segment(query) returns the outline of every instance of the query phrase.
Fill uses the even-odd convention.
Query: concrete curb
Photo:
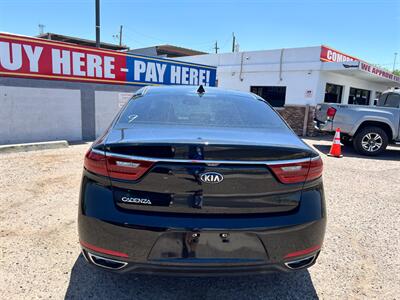
[[[34,143],[14,144],[4,145],[0,145],[0,154],[3,153],[21,152],[30,151],[49,149],[65,148],[69,146],[68,142],[65,140],[61,140],[59,141],[40,142]]]

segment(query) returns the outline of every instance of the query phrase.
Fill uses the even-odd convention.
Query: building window
[[[369,105],[371,91],[367,90],[359,89],[351,87],[350,88],[349,96],[348,100],[348,104],[363,105]]]
[[[286,91],[286,87],[284,86],[251,86],[250,91],[258,95],[267,101],[271,106],[276,107],[282,107],[285,105]]]
[[[342,96],[343,86],[327,83],[326,86],[325,91],[324,102],[329,103],[341,103]]]

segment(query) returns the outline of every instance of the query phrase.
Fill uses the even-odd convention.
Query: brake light
[[[318,156],[317,158],[313,158],[309,161],[303,162],[291,163],[271,165],[269,166],[280,182],[287,184],[294,183],[299,183],[313,180],[319,178],[322,174],[323,168],[323,164],[322,159]]]
[[[108,173],[106,163],[106,156],[92,151],[92,149],[89,149],[85,156],[84,163],[84,168],[93,173],[105,176],[108,176]]]
[[[323,170],[323,162],[321,158],[321,157],[318,156],[318,157],[311,159],[310,164],[310,166],[306,181],[310,181],[318,178],[322,176]]]
[[[153,164],[153,162],[146,161],[132,160],[127,158],[123,158],[108,156],[95,152],[91,149],[85,154],[84,167],[90,172],[104,176],[108,176],[112,178],[122,179],[127,180],[136,180],[140,178]]]
[[[331,107],[330,106],[327,110],[326,114],[328,119],[330,120],[334,118],[335,115],[337,110],[335,108]]]
[[[296,183],[303,182],[306,180],[309,169],[309,162],[304,162],[300,163],[291,163],[285,164],[271,165],[270,167],[279,180],[283,183]]]

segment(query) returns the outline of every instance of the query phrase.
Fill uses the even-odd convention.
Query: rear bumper
[[[331,121],[327,121],[323,122],[318,120],[319,119],[314,118],[313,122],[314,124],[314,128],[320,131],[330,132],[334,132],[333,127],[333,122]]]
[[[293,272],[285,263],[313,256],[314,258],[307,268],[314,263],[323,242],[326,224],[326,217],[322,181],[319,185],[303,192],[301,203],[296,211],[290,213],[252,216],[227,216],[222,217],[163,215],[151,213],[141,213],[127,212],[116,207],[107,188],[97,185],[92,186],[90,193],[82,191],[81,202],[78,219],[79,235],[87,259],[88,253],[127,263],[124,267],[113,271],[122,273],[131,272],[155,274],[210,276],[223,274],[230,275],[239,274],[264,273],[280,271]],[[99,249],[109,249],[125,255],[125,257],[119,257],[105,253]],[[230,240],[225,242],[220,238],[224,234],[228,234]],[[200,235],[197,246],[190,238]],[[313,251],[304,252],[305,248]],[[297,255],[286,257],[296,252]],[[97,249],[93,247],[86,245],[95,245]]]
[[[92,244],[100,245],[105,248],[128,252],[129,257],[125,258],[104,254],[82,246],[84,255],[87,259],[89,253],[127,263],[123,268],[111,271],[122,273],[139,273],[154,274],[200,276],[227,275],[238,275],[277,272],[290,272],[295,270],[287,267],[286,263],[313,256],[316,258],[305,267],[309,267],[314,264],[319,253],[320,249],[305,254],[290,258],[283,258],[290,251],[309,248],[310,245],[322,244],[325,228],[325,218],[315,222],[287,228],[259,231],[255,232],[265,248],[265,259],[255,262],[227,261],[223,259],[206,260],[196,259],[186,259],[171,261],[153,260],[149,257],[155,244],[163,233],[147,229],[133,229],[103,222],[89,217],[80,216],[80,240],[90,240]],[[203,231],[195,231],[201,235]],[[89,264],[95,265],[88,259]]]

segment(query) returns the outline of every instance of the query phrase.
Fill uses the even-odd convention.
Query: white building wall
[[[225,88],[250,92],[251,86],[286,86],[286,105],[304,105],[306,104],[315,105],[320,97],[317,93],[321,63],[319,59],[321,49],[318,45],[317,47],[311,47],[257,51],[203,55],[179,58],[180,60],[210,65],[218,66],[217,71],[218,86]]]
[[[362,89],[369,90],[371,91],[370,100],[370,105],[373,105],[373,100],[376,98],[375,95],[376,92],[382,92],[390,88],[387,84],[369,81],[352,76],[345,75],[338,73],[327,71],[321,71],[320,74],[319,88],[321,99],[319,102],[323,102],[323,98],[325,90],[326,83],[331,83],[344,86],[341,102],[343,104],[348,104],[348,100],[350,89],[350,87]]]
[[[96,137],[100,136],[109,126],[116,115],[125,103],[132,97],[133,93],[127,93],[104,91],[95,91],[95,123]]]
[[[316,96],[319,76],[319,72],[310,70],[308,71],[283,71],[281,75],[278,71],[252,72],[248,72],[244,71],[241,76],[239,72],[225,72],[219,69],[218,74],[219,86],[225,88],[250,92],[251,86],[286,86],[286,105],[302,105],[307,104],[314,105],[317,99]],[[306,91],[311,91],[311,97],[306,95]]]
[[[13,143],[55,140],[65,139],[72,140],[82,140],[82,135],[80,90],[65,89],[35,88],[0,86],[0,139],[1,143]]]
[[[320,62],[320,56],[321,46],[315,46],[313,47],[293,48],[287,49],[283,49],[283,55],[282,53],[282,49],[254,51],[215,54],[209,54],[174,58],[174,59],[183,61],[216,66],[229,66],[240,65],[242,53],[244,54],[245,64],[251,64],[255,65],[264,64],[279,64],[281,55],[284,63],[299,63]]]
[[[358,78],[351,74],[344,75],[330,71],[321,71],[323,64],[320,60],[321,46],[311,47],[271,50],[216,54],[211,54],[178,58],[179,60],[209,65],[217,66],[217,78],[219,87],[244,91],[250,91],[250,87],[259,85],[270,86],[286,86],[286,105],[315,105],[324,101],[325,89],[326,82],[344,86],[342,97],[342,103],[347,103],[350,87],[371,90],[371,99],[370,103],[372,104],[376,91],[383,91],[390,87],[385,84]]]

